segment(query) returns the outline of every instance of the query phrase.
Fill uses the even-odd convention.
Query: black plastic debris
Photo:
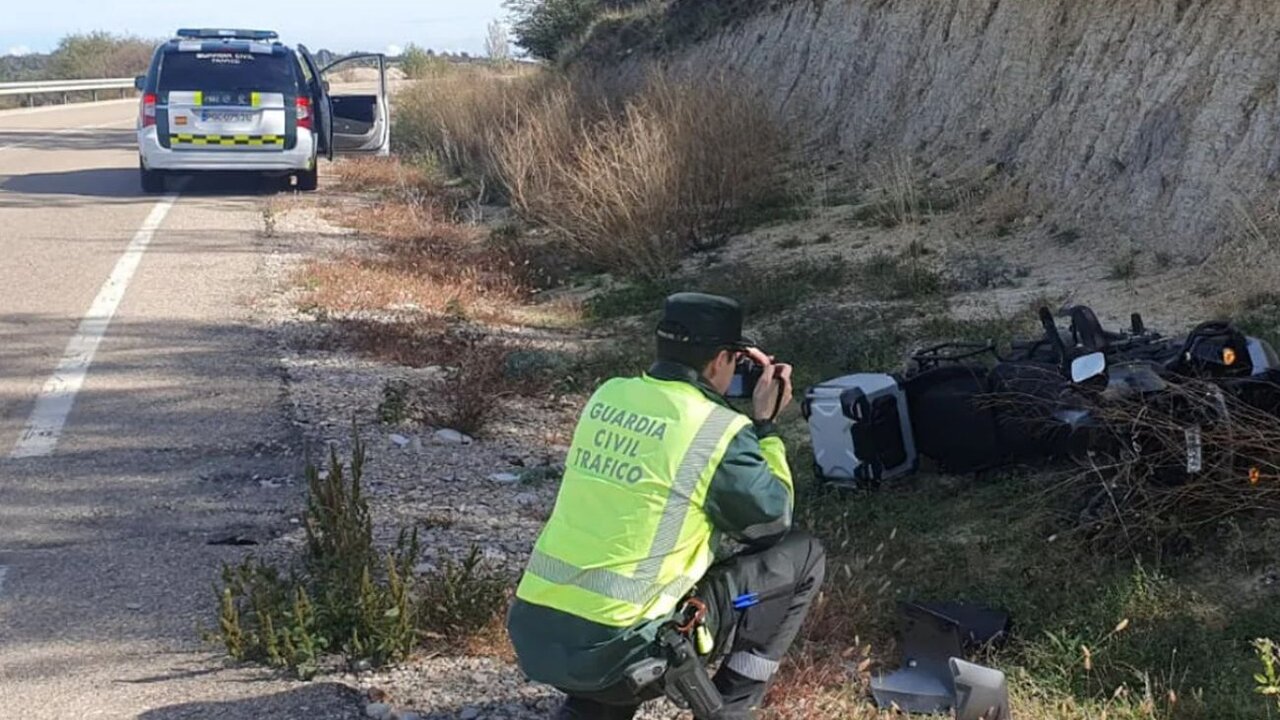
[[[946,713],[955,710],[959,718],[969,717],[996,720],[1007,718],[1007,693],[1002,672],[965,662],[966,656],[982,648],[1001,642],[1008,636],[1010,621],[1008,614],[980,606],[953,602],[937,603],[904,603],[899,606],[902,623],[901,635],[903,659],[900,670],[873,678],[871,685],[874,699],[881,708],[895,708],[910,713]],[[996,714],[1001,697],[1005,698],[1003,715]],[[957,676],[962,678],[957,691]]]
[[[240,535],[230,535],[208,540],[206,544],[212,546],[255,546],[259,544],[257,540]]]

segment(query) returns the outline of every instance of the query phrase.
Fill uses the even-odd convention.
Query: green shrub
[[[47,71],[48,77],[56,79],[74,79],[126,77],[146,73],[158,41],[97,31],[89,33],[68,35],[62,38],[50,57]]]
[[[1248,334],[1267,340],[1273,347],[1280,348],[1280,294],[1272,292],[1261,292],[1253,295],[1245,299],[1235,314],[1235,321],[1241,330]]]
[[[596,321],[602,321],[625,317],[654,313],[661,310],[663,300],[669,295],[677,291],[677,285],[670,281],[642,281],[625,284],[597,294],[587,301],[585,307],[587,317]]]
[[[447,559],[424,585],[419,606],[419,622],[424,629],[451,642],[456,643],[484,630],[506,606],[508,579],[485,566],[478,548],[473,546],[466,557],[459,562]]]
[[[1257,693],[1266,697],[1275,705],[1275,709],[1280,711],[1280,646],[1275,641],[1268,639],[1256,639],[1253,645],[1263,669],[1254,676]]]
[[[1139,273],[1138,262],[1138,254],[1135,252],[1126,252],[1112,258],[1109,265],[1108,279],[1115,280],[1131,280],[1137,277]]]
[[[861,287],[874,297],[882,300],[925,299],[941,295],[946,285],[939,274],[927,266],[918,258],[903,257],[881,253],[863,262],[855,271]]]
[[[744,263],[719,269],[705,279],[699,289],[715,294],[731,297],[740,301],[749,317],[757,317],[787,310],[815,294],[843,286],[849,280],[850,268],[841,256],[832,256],[821,258],[804,258],[779,267],[764,269],[757,263]]]
[[[845,374],[859,372],[893,372],[901,370],[905,350],[911,338],[904,321],[906,314],[902,309],[818,309],[801,317],[793,317],[765,332],[760,340],[765,351],[794,366],[796,375],[795,387],[799,389],[819,381]]]
[[[414,44],[410,43],[403,51],[399,59],[399,66],[407,78],[417,80],[438,76],[447,69],[447,61],[434,55]]]
[[[557,60],[567,45],[581,38],[602,10],[599,0],[507,0],[505,6],[511,12],[513,20],[512,29],[516,44],[534,57],[547,60]]]
[[[218,597],[218,632],[213,636],[233,659],[289,668],[302,679],[313,676],[321,655],[340,651],[350,662],[367,661],[375,665],[407,659],[425,637],[448,637],[451,641],[488,623],[496,614],[505,595],[506,580],[482,565],[475,550],[460,566],[447,561],[444,569],[419,581],[412,575],[421,551],[416,531],[400,531],[395,547],[383,554],[374,546],[372,519],[362,486],[366,449],[356,436],[349,469],[338,458],[336,449],[331,449],[327,474],[310,464],[306,470],[309,492],[304,522],[307,542],[304,557],[287,573],[252,557],[237,565],[224,565]]]

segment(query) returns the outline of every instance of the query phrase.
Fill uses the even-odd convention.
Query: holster
[[[719,720],[722,716],[725,706],[723,699],[713,682],[692,640],[679,632],[673,627],[666,627],[659,633],[659,643],[667,657],[668,666],[663,679],[666,695],[679,705],[686,705],[698,720]]]

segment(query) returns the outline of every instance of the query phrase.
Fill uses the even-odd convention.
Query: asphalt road
[[[298,441],[286,416],[277,349],[269,330],[255,324],[247,302],[266,290],[262,264],[271,242],[260,237],[262,193],[238,178],[190,182],[169,197],[143,196],[138,189],[133,102],[59,108],[43,112],[0,113],[0,719],[141,718],[358,718],[354,700],[334,684],[293,684],[264,672],[227,668],[217,653],[197,638],[196,624],[213,625],[214,585],[221,562],[242,558],[246,549],[209,543],[232,536],[264,540],[289,530],[300,490],[281,484],[297,472]]]

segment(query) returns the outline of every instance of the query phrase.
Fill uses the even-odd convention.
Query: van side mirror
[[[137,90],[141,91],[145,89],[146,81],[146,75],[139,75],[134,78],[134,86]]]
[[[1106,358],[1103,353],[1097,352],[1075,358],[1071,363],[1071,379],[1073,383],[1082,384],[1105,375],[1107,368]]]

